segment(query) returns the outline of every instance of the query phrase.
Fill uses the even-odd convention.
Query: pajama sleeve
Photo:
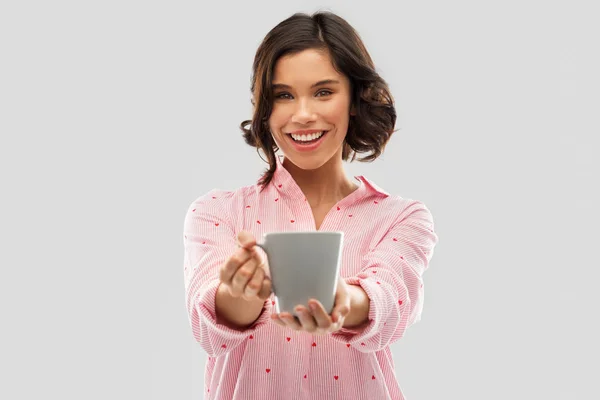
[[[344,278],[348,284],[361,286],[370,299],[368,322],[358,329],[342,329],[332,334],[332,338],[347,344],[364,353],[379,351],[403,337],[407,328],[420,320],[424,296],[422,276],[432,257],[438,238],[434,231],[432,215],[424,204],[413,200],[401,213],[379,242],[363,259],[359,275]]]
[[[216,357],[226,354],[246,340],[251,333],[265,326],[270,320],[272,306],[270,298],[266,300],[263,310],[256,321],[248,329],[242,330],[231,329],[217,320],[215,301],[217,290],[220,283],[219,272],[222,265],[237,249],[237,234],[232,220],[236,209],[232,205],[232,193],[215,189],[194,201],[189,207],[184,219],[184,272],[185,296],[189,322],[195,339],[210,357]]]

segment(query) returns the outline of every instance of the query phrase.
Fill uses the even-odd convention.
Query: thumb
[[[258,262],[260,267],[265,271],[265,273],[266,277],[270,278],[270,270],[268,260],[266,256],[263,253],[259,247],[254,247],[254,253],[253,255]]]
[[[238,241],[241,247],[245,248],[246,249],[251,250],[256,243],[256,240],[252,233],[251,233],[247,231],[240,231],[238,235]]]
[[[335,319],[336,323],[340,319],[346,317],[350,310],[351,304],[351,291],[352,289],[341,277],[338,282],[339,287],[336,292],[334,313],[333,311],[331,315],[336,314]]]

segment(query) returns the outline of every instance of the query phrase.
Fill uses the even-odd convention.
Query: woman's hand
[[[299,316],[298,318],[287,312],[271,315],[272,320],[279,325],[283,327],[288,327],[297,331],[304,331],[318,335],[322,335],[335,332],[342,328],[345,318],[350,311],[350,294],[348,286],[342,278],[338,278],[334,307],[331,316],[327,314],[321,303],[315,299],[309,299],[309,305],[310,309],[302,305],[295,306],[295,310]]]
[[[272,291],[271,281],[268,275],[268,261],[261,256],[256,250],[256,241],[253,235],[245,231],[241,231],[238,236],[238,240],[240,247],[234,253],[222,266],[220,270],[220,277],[221,285],[226,286],[232,297],[237,298],[241,297],[247,300],[253,300],[257,298],[263,300],[267,299],[270,295]]]

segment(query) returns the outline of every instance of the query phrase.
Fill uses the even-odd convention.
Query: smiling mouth
[[[296,143],[301,145],[306,144],[311,144],[316,142],[323,138],[329,131],[326,131],[325,129],[321,135],[314,138],[315,139],[307,140],[297,139],[292,136],[292,134],[288,134],[289,137]]]

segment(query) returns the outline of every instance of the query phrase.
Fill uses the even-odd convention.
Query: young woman
[[[359,161],[371,161],[380,156],[393,131],[397,115],[386,83],[376,72],[373,63],[358,34],[344,19],[326,11],[312,15],[296,14],[281,22],[266,35],[254,59],[252,88],[254,112],[252,119],[240,124],[246,142],[265,154],[270,167],[257,183],[231,192],[215,189],[193,201],[184,220],[185,265],[184,269],[187,307],[193,335],[209,356],[204,377],[206,398],[217,399],[403,399],[389,346],[403,336],[407,328],[420,319],[423,303],[423,277],[438,239],[431,214],[423,203],[389,194],[362,175],[349,180],[344,171],[343,161],[354,160],[358,153],[367,153]],[[270,231],[343,231],[345,235],[341,269],[334,308],[330,316],[315,299],[297,306],[298,318],[287,313],[275,314],[267,259],[257,249],[255,239]]]

